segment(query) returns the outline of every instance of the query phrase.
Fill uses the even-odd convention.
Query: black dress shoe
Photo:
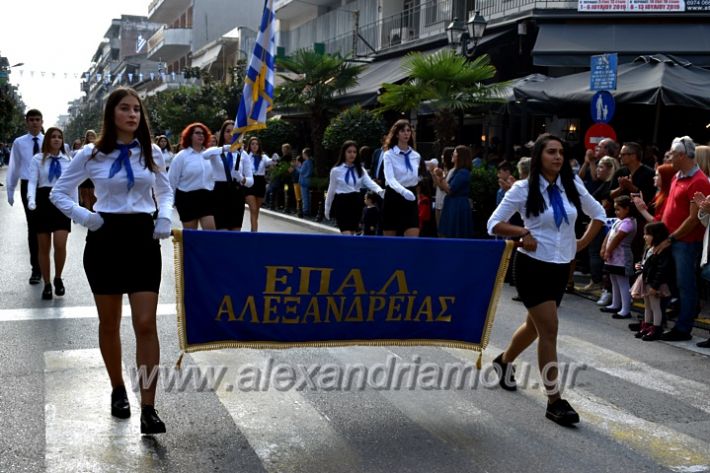
[[[699,342],[695,345],[702,348],[710,348],[710,338],[708,340],[701,342]]]
[[[502,360],[502,353],[491,362],[499,376],[499,384],[502,389],[509,391],[517,391],[517,384],[515,378],[515,367],[510,363],[504,363]]]
[[[50,283],[46,283],[42,292],[41,298],[44,300],[51,300],[52,298],[52,284]]]
[[[559,399],[552,403],[547,402],[546,417],[563,426],[570,426],[579,422],[579,415],[570,405],[565,399]]]
[[[599,309],[599,310],[604,313],[616,313],[622,308],[613,308],[603,307]]]
[[[166,429],[165,425],[159,417],[157,412],[152,405],[143,405],[141,412],[141,434],[145,434],[147,435],[165,433]]]
[[[692,335],[688,332],[684,332],[672,329],[662,334],[660,340],[667,341],[687,341],[692,339]]]
[[[65,287],[61,278],[54,278],[54,283],[55,293],[57,296],[61,296],[65,295]]]
[[[130,417],[130,407],[125,386],[119,386],[114,388],[111,395],[111,412],[112,416],[122,419],[126,419]]]
[[[29,279],[29,284],[34,285],[36,285],[40,283],[41,279],[41,274],[38,272],[33,271],[30,278]]]
[[[517,302],[522,302],[522,298],[518,295],[515,296],[510,299]]]
[[[628,326],[629,330],[633,332],[638,332],[641,328],[641,322],[633,322],[635,323],[630,323]]]
[[[628,319],[632,318],[632,315],[630,313],[628,314],[614,313],[612,316],[613,319]]]

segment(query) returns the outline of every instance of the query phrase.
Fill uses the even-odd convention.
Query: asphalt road
[[[470,367],[477,355],[471,352],[441,348],[364,347],[274,350],[228,350],[186,354],[182,373],[221,373],[223,378],[212,385],[187,382],[170,386],[168,378],[178,356],[172,243],[163,242],[164,273],[158,317],[164,375],[161,379],[157,407],[169,433],[153,438],[139,436],[137,398],[131,393],[133,417],[125,422],[111,419],[108,408],[110,387],[98,350],[96,313],[81,264],[85,230],[75,225],[70,235],[64,297],[43,302],[40,298],[41,287],[28,285],[29,267],[22,206],[8,207],[4,188],[0,188],[0,472],[228,471],[233,472],[507,472],[516,471],[555,472],[710,471],[710,366],[707,352],[691,343],[642,342],[634,339],[624,323],[601,314],[591,301],[567,295],[560,310],[559,356],[569,370],[565,396],[580,413],[582,421],[577,428],[561,428],[544,417],[545,398],[537,385],[534,348],[525,353],[518,363],[519,373],[530,367],[530,380],[514,394],[485,386],[482,378],[475,387],[381,389],[373,387],[328,390],[324,377],[313,376],[291,389],[256,389],[243,378],[245,367],[264,367],[270,363],[308,369],[329,367],[338,372],[360,362],[370,370],[388,363]],[[525,315],[522,305],[510,300],[514,292],[507,286],[502,293],[489,348],[484,355],[483,375]],[[262,215],[261,231],[311,234],[320,230]],[[135,343],[129,319],[122,324],[124,370],[133,366]]]

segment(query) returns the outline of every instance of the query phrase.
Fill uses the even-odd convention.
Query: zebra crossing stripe
[[[65,307],[59,306],[53,307],[33,308],[11,309],[0,309],[0,322],[63,319],[92,318],[98,318],[95,304],[88,306],[73,306]],[[176,308],[175,304],[163,303],[165,304],[158,304],[157,311],[157,315],[176,315]],[[131,313],[130,305],[123,305],[122,313],[123,317],[130,317]]]

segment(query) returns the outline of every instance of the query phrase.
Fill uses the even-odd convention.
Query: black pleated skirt
[[[254,182],[252,186],[247,188],[245,193],[247,196],[251,195],[260,198],[264,198],[266,193],[266,181],[265,176],[255,175],[254,178]]]
[[[83,260],[84,267],[92,292],[99,295],[131,294],[137,292],[159,292],[162,266],[161,254],[159,241],[153,239],[154,223],[151,214],[119,214],[101,213],[105,224],[95,232],[88,231]]]
[[[401,233],[410,228],[419,228],[418,205],[416,199],[413,201],[408,201],[400,194],[388,186],[385,190],[385,194],[383,206],[382,227],[384,231],[395,231]],[[416,197],[417,193],[416,186],[408,188]]]
[[[515,281],[518,293],[527,309],[548,301],[554,301],[558,307],[563,297],[568,280],[570,267],[570,263],[550,263],[533,258],[524,253],[517,252],[515,262],[514,273]]]
[[[187,192],[176,190],[175,197],[175,206],[178,212],[181,222],[186,222],[193,221],[206,216],[214,215],[214,208],[213,195],[212,191],[205,189]]]
[[[71,220],[53,205],[49,199],[49,195],[51,191],[52,187],[39,187],[35,196],[36,208],[33,212],[35,226],[37,233],[50,233],[62,230],[69,232],[71,231]]]
[[[243,188],[234,182],[230,183],[225,181],[217,181],[213,191],[214,215],[216,230],[224,229],[241,228],[245,211],[245,197]]]
[[[362,193],[357,192],[351,193],[346,193],[336,194],[333,203],[333,208],[338,228],[342,231],[349,231],[358,232],[364,204]]]

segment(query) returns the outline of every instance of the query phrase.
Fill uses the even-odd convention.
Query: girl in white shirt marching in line
[[[171,145],[167,137],[163,135],[161,135],[155,138],[155,143],[157,144],[161,151],[167,170],[170,168],[172,161],[174,157],[174,153],[172,152]]]
[[[242,153],[242,160],[248,159],[251,163],[253,172],[254,182],[253,186],[246,189],[246,202],[249,208],[250,214],[251,232],[258,232],[258,221],[260,208],[262,206],[266,191],[266,180],[265,178],[266,168],[272,166],[276,162],[264,154],[259,138],[255,137],[251,137],[248,142],[246,148]]]
[[[94,183],[89,179],[87,179],[79,185],[79,204],[91,211],[93,211],[93,206],[96,201]],[[89,145],[93,145],[97,139],[97,135],[95,131],[90,129],[85,132],[85,134],[82,148]]]
[[[27,194],[28,208],[33,211],[37,229],[39,265],[44,283],[42,299],[48,300],[53,298],[53,288],[50,279],[51,270],[50,257],[50,249],[54,245],[54,259],[55,267],[54,290],[57,296],[64,296],[65,288],[61,278],[66,258],[66,248],[68,235],[71,230],[71,221],[58,209],[49,200],[50,191],[69,164],[71,160],[64,151],[64,139],[63,132],[58,128],[52,127],[47,130],[42,146],[42,152],[34,156],[30,165],[30,175]],[[76,191],[73,196],[76,200]]]
[[[325,204],[325,217],[330,220],[331,208],[334,208],[337,224],[342,234],[354,235],[358,230],[363,208],[363,199],[359,189],[366,187],[382,197],[385,191],[371,179],[361,163],[361,158],[358,152],[357,144],[353,141],[347,141],[342,145],[338,161],[331,171]]]
[[[215,230],[213,193],[214,183],[211,164],[208,159],[212,154],[222,152],[215,147],[205,150],[205,143],[209,143],[211,134],[207,127],[201,123],[192,123],[181,132],[181,144],[183,148],[174,158],[170,169],[168,173],[171,187],[175,195],[174,203],[184,228],[189,229],[198,229],[198,224],[205,230]]]
[[[128,294],[136,343],[136,358],[138,369],[148,374],[140,380],[141,407],[141,434],[165,433],[165,427],[154,408],[160,353],[156,321],[156,315],[162,267],[159,239],[170,237],[171,228],[172,195],[162,155],[158,147],[152,144],[146,112],[138,95],[132,88],[119,87],[109,95],[105,107],[101,137],[94,146],[86,146],[76,155],[53,188],[49,198],[64,214],[89,229],[84,252],[84,268],[95,299],[99,316],[99,345],[113,388],[111,396],[111,415],[121,419],[130,417],[130,407],[123,379],[120,333],[123,294]],[[73,196],[78,184],[89,177],[94,182],[97,199],[94,212],[80,207]],[[157,222],[152,221],[158,202]]]
[[[413,132],[408,121],[401,118],[392,126],[386,140],[386,150],[383,157],[383,162],[386,185],[383,207],[382,227],[384,236],[395,236],[402,234],[406,237],[419,237],[419,223],[417,197],[417,186],[419,182],[419,168],[421,157],[413,148],[414,144]]]
[[[515,279],[518,293],[527,310],[527,319],[515,332],[506,350],[492,362],[499,374],[501,388],[512,391],[516,390],[513,361],[538,338],[538,361],[542,379],[548,398],[546,417],[562,425],[569,425],[579,422],[579,415],[560,395],[558,383],[557,356],[558,309],[567,283],[570,265],[576,253],[586,247],[601,228],[606,218],[605,210],[589,193],[579,178],[574,175],[569,161],[565,160],[562,140],[546,133],[536,140],[533,150],[529,178],[517,181],[506,193],[502,201],[489,219],[487,227],[491,235],[520,238],[522,247],[518,249],[515,265]],[[582,211],[592,219],[583,236],[577,241],[575,234],[575,221]],[[524,227],[507,222],[517,211],[523,217]]]
[[[234,155],[231,151],[223,149],[220,153],[212,156],[210,161],[215,184],[213,195],[215,225],[217,230],[224,230],[241,231],[245,209],[245,188],[251,187],[254,182],[250,159],[242,159],[243,155],[239,152]],[[234,127],[234,121],[228,120],[223,123],[220,130],[217,143],[218,147],[227,147],[231,141],[232,132]]]

